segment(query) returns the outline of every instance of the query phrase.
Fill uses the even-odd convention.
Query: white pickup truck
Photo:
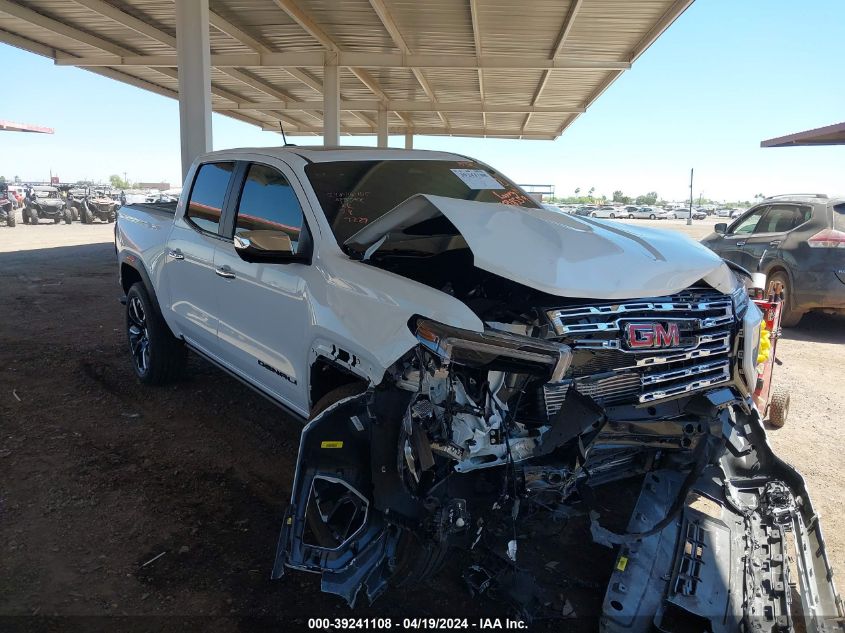
[[[751,395],[756,386],[762,315],[748,299],[742,270],[731,267],[706,248],[677,234],[568,215],[544,208],[494,168],[457,154],[389,149],[288,147],[228,150],[200,156],[190,169],[178,205],[126,205],[116,223],[116,246],[132,362],[140,380],[154,385],[170,381],[183,369],[186,349],[196,352],[308,423],[303,431],[290,505],[285,512],[273,578],[291,568],[322,573],[322,588],[354,604],[359,597],[372,601],[389,586],[422,581],[436,573],[449,552],[461,557],[471,592],[488,595],[526,617],[552,617],[587,610],[583,587],[597,576],[606,587],[599,620],[604,631],[762,630],[834,631],[845,612],[834,588],[818,520],[800,475],[772,454]]]

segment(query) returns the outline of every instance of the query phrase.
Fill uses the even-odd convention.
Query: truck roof
[[[329,162],[359,160],[447,160],[454,161],[467,160],[467,156],[446,152],[424,150],[393,148],[382,148],[347,146],[292,146],[271,147],[237,148],[217,151],[204,155],[203,160],[207,157],[219,157],[231,153],[247,153],[263,155],[281,158],[296,156],[308,162]]]

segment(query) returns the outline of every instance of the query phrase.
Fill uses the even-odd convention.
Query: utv
[[[95,218],[103,222],[113,223],[115,221],[117,209],[119,208],[119,203],[101,191],[95,191],[89,193],[83,200],[80,216],[83,223],[92,224]]]
[[[15,203],[13,195],[4,184],[0,189],[0,222],[5,222],[10,227],[14,227],[16,223],[15,212]]]
[[[57,188],[50,186],[37,186],[32,188],[27,197],[23,214],[24,224],[38,224],[40,219],[50,219],[56,224],[60,223],[63,218],[68,225],[72,220],[71,213],[65,202],[60,196]]]

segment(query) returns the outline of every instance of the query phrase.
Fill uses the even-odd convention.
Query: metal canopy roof
[[[30,124],[18,123],[6,120],[0,120],[0,131],[11,131],[33,133],[53,134],[54,130],[48,127]]]
[[[293,0],[210,0],[212,109],[268,130],[278,130],[281,120],[288,134],[322,134],[322,86],[324,65],[336,63],[340,69],[341,134],[375,134],[379,110],[386,111],[391,133],[553,139],[560,135],[691,4],[690,0]],[[54,59],[56,64],[76,66],[167,96],[178,98],[175,9],[173,0],[0,0],[0,41]]]
[[[845,145],[845,122],[841,123],[814,129],[776,138],[765,140],[761,142],[761,147],[815,146],[824,145]]]

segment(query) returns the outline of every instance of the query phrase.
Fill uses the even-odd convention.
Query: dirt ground
[[[317,576],[296,573],[276,583],[269,580],[281,515],[288,500],[300,426],[245,387],[198,359],[192,359],[187,377],[177,385],[160,389],[142,388],[134,378],[127,355],[109,224],[24,226],[0,230],[0,554],[0,629],[75,629],[252,631],[257,629],[292,630],[305,627],[308,617],[351,617],[343,602],[321,593]],[[845,516],[841,513],[845,475],[841,453],[845,399],[841,371],[845,330],[841,319],[812,315],[780,341],[777,380],[792,391],[792,409],[787,427],[769,432],[778,453],[803,471],[822,517],[830,558],[835,568],[845,570]],[[372,607],[356,609],[354,616],[437,616],[504,617],[505,606],[471,600],[452,566],[423,590],[393,590]],[[697,222],[691,229],[678,221],[653,224],[701,237],[713,222]],[[115,621],[95,616],[169,616]],[[55,621],[49,616],[81,616]]]

